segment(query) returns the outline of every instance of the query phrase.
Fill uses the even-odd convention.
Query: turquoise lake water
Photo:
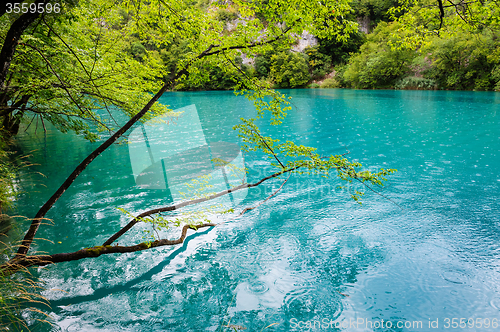
[[[255,210],[215,228],[190,232],[185,244],[122,255],[115,255],[58,264],[34,271],[46,284],[43,295],[50,300],[51,309],[44,309],[52,318],[53,326],[35,326],[34,331],[235,331],[231,327],[252,331],[338,331],[497,331],[500,324],[500,94],[488,92],[311,90],[285,90],[293,99],[293,108],[281,127],[269,126],[265,120],[258,122],[266,135],[315,147],[321,155],[346,153],[372,170],[383,167],[398,169],[381,192],[395,203],[357,186],[340,189],[338,179],[293,175],[280,193]],[[134,214],[177,201],[179,190],[164,184],[174,178],[158,168],[159,178],[138,178],[138,174],[164,154],[170,157],[157,167],[178,167],[177,172],[199,171],[205,161],[190,160],[186,153],[205,143],[212,155],[220,145],[248,168],[247,181],[252,182],[273,171],[259,153],[236,157],[240,141],[232,128],[241,116],[252,117],[255,112],[250,102],[229,92],[166,93],[161,102],[191,114],[162,126],[136,127],[135,133],[106,151],[90,165],[47,215],[54,223],[41,228],[37,236],[54,242],[39,240],[34,248],[39,251],[66,252],[101,244],[129,220],[116,208],[121,207]],[[18,138],[19,149],[25,153],[31,151],[33,167],[22,178],[18,213],[31,217],[81,160],[97,146],[71,134],[62,134],[49,128],[46,134],[34,124]],[[281,180],[274,180],[224,201],[239,210],[256,204],[281,185]],[[124,245],[142,241],[148,225],[139,225],[117,243]],[[366,192],[361,206],[350,200],[349,193],[356,188]],[[177,234],[163,233],[173,239]]]

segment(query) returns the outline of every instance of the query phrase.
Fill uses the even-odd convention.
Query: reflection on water
[[[290,90],[295,106],[281,127],[268,126],[264,119],[260,124],[263,133],[284,140],[289,139],[316,147],[321,155],[350,152],[349,157],[376,167],[398,168],[399,172],[389,180],[385,195],[399,203],[403,210],[367,190],[362,207],[350,201],[345,191],[334,189],[339,182],[315,177],[293,176],[279,195],[237,220],[192,236],[182,246],[59,264],[36,272],[47,284],[45,296],[52,300],[51,314],[55,327],[39,326],[34,331],[230,331],[222,325],[240,326],[255,332],[277,322],[266,331],[303,331],[290,322],[328,319],[334,322],[365,321],[423,322],[423,329],[339,328],[315,329],[337,331],[428,331],[428,322],[439,320],[437,331],[444,331],[444,318],[496,318],[500,312],[500,123],[497,111],[500,99],[496,93],[412,91]],[[115,208],[121,206],[134,213],[169,204],[181,198],[179,185],[192,182],[191,173],[218,178],[221,189],[237,184],[240,179],[229,172],[248,166],[248,182],[254,182],[270,170],[261,155],[247,154],[240,158],[238,139],[231,129],[240,116],[253,116],[253,105],[229,92],[171,93],[166,94],[162,102],[185,110],[186,125],[179,121],[176,134],[168,125],[156,133],[148,124],[136,127],[129,137],[131,144],[113,146],[90,166],[49,213],[57,226],[41,228],[40,236],[55,242],[37,242],[39,250],[61,252],[99,244],[128,221]],[[19,214],[31,216],[62,180],[94,146],[74,136],[51,131],[18,138],[23,151],[38,149],[31,160],[42,165],[31,170],[46,174],[51,181],[33,175],[22,183],[27,192],[21,197]],[[277,180],[251,190],[241,200],[240,207],[257,203],[281,184]],[[123,242],[141,241],[143,228],[137,227]],[[478,326],[454,331],[492,331]]]
[[[176,203],[190,199],[202,197],[238,186],[246,182],[246,174],[242,152],[237,144],[228,142],[212,142],[208,145],[195,104],[175,110],[181,114],[173,121],[156,118],[145,124],[141,124],[130,133],[128,141],[130,160],[136,184],[142,189],[159,189],[168,190],[172,201]],[[211,204],[221,204],[226,207],[237,206],[245,197],[248,190],[244,189],[211,201]],[[206,180],[201,184],[200,179]]]

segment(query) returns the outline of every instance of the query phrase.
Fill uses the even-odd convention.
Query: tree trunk
[[[2,123],[3,129],[8,136],[16,136],[19,130],[20,122],[21,118],[17,116],[17,118],[10,113],[10,114],[3,116]]]
[[[18,44],[20,38],[28,26],[32,23],[41,15],[37,12],[33,13],[28,12],[21,15],[16,21],[12,23],[9,30],[6,35],[2,48],[0,52],[0,89],[5,92],[5,81],[7,77],[10,66]],[[34,3],[36,4],[43,3],[48,3],[48,0],[39,0]],[[4,12],[7,5],[4,5]]]

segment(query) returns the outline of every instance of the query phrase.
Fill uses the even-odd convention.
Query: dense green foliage
[[[500,86],[498,15],[499,10],[495,3],[487,2],[482,6],[474,1],[461,9],[451,1],[445,3],[442,18],[438,4],[426,1],[396,3],[389,0],[358,0],[351,3],[352,9],[346,16],[352,19],[368,17],[372,31],[367,35],[353,32],[348,39],[317,38],[318,44],[305,49],[302,54],[283,48],[273,47],[257,54],[252,65],[238,64],[240,71],[250,78],[255,77],[275,88],[315,87],[388,88],[407,89],[443,89],[498,90]],[[207,62],[198,69],[217,82],[207,80],[179,84],[176,89],[232,89],[235,85],[235,75],[223,70],[216,64]],[[236,15],[234,6],[229,6],[216,10],[216,18],[225,26],[242,19]],[[160,52],[166,66],[170,68],[175,67],[175,57],[163,48]]]
[[[14,180],[16,175],[16,170],[17,168],[14,162],[12,161],[11,154],[7,148],[7,144],[9,139],[6,133],[0,131],[0,219],[2,214],[6,210],[11,206],[12,202],[15,197],[16,192],[16,188],[14,184]],[[2,231],[2,221],[0,220],[0,234]]]
[[[499,30],[500,8],[495,2],[470,2],[465,5],[447,1],[443,6],[441,11],[438,4],[426,1],[416,2],[409,1],[391,10],[394,22],[389,23],[381,22],[374,31],[367,36],[367,42],[361,47],[359,52],[350,58],[342,86],[361,88],[439,89],[476,90],[500,90],[499,76],[500,60]]]
[[[346,19],[368,18],[373,31],[370,34],[351,33],[348,38],[324,38],[322,28],[316,33],[318,44],[304,50],[303,54],[289,51],[294,41],[289,37],[282,48],[275,45],[257,48],[255,53],[245,50],[240,55],[232,51],[214,58],[199,60],[190,69],[193,74],[176,83],[176,90],[232,89],[238,86],[239,77],[258,78],[279,89],[311,86],[354,88],[475,89],[476,90],[498,90],[498,34],[496,28],[499,25],[495,3],[487,2],[483,8],[475,2],[470,3],[463,15],[450,2],[445,6],[444,24],[441,23],[438,5],[427,1],[397,3],[391,0],[357,0],[351,3],[351,11],[342,4]],[[117,99],[125,99],[128,105],[118,105],[126,111],[133,109],[145,99],[148,91],[153,91],[158,78],[166,81],[182,68],[196,49],[193,48],[193,39],[186,33],[174,34],[164,25],[155,33],[147,32],[151,25],[147,20],[156,20],[155,12],[132,3],[112,10],[105,25],[111,29],[101,36],[102,29],[89,28],[101,13],[86,6],[90,14],[82,21],[82,15],[46,17],[47,22],[34,31],[20,53],[37,61],[19,67],[37,68],[50,62],[61,78],[56,78],[48,67],[45,76],[55,81],[53,83],[45,83],[45,88],[27,75],[22,83],[30,84],[40,92],[32,96],[25,90],[16,91],[17,99],[28,96],[30,107],[40,119],[52,121],[61,129],[85,132],[91,139],[95,134],[87,130],[88,122],[99,120],[94,110],[117,105],[105,89],[97,89],[96,86],[112,86],[103,77],[119,77],[120,89],[125,93]],[[252,4],[255,19],[247,28],[242,28],[242,20],[250,20],[237,0],[224,5],[211,5],[207,1],[192,2],[191,5],[201,12],[209,12],[210,22],[204,25],[223,34],[234,36],[243,31],[251,36],[259,26],[267,30],[269,18],[276,18],[269,10],[273,4]],[[109,62],[116,60],[119,65],[109,72],[92,72],[87,81],[74,82],[72,77],[82,77],[89,61],[95,61],[78,54],[70,54],[65,43],[74,49],[92,49],[96,54],[104,48]],[[349,30],[353,25],[335,14],[326,20]],[[16,111],[9,115],[10,123],[18,123],[30,110]],[[53,105],[65,105],[65,111],[60,108],[54,112],[40,106],[49,100]],[[149,15],[149,18],[138,24],[135,17]],[[243,65],[241,56],[250,58],[250,64]],[[100,129],[107,129],[111,124],[101,121]],[[159,33],[166,32],[168,37],[160,41]],[[43,59],[39,53],[51,49]],[[77,31],[88,31],[87,34],[76,36]],[[66,63],[60,59],[73,58],[73,62]],[[4,16],[3,31],[9,26]],[[121,40],[110,47],[109,40]],[[47,84],[54,90],[47,96]],[[84,66],[77,65],[81,57]],[[43,47],[36,49],[38,41]],[[136,95],[134,99],[122,97]],[[166,21],[176,24],[173,18]],[[133,68],[134,80],[129,69]]]
[[[350,39],[346,41],[341,41],[334,39],[318,39],[319,43],[317,47],[318,51],[322,54],[331,58],[331,65],[337,65],[345,63],[349,60],[351,54],[357,52],[360,48],[362,44],[366,41],[366,37],[363,33],[359,32],[358,33],[352,34]]]
[[[99,116],[99,111],[118,107],[128,114],[134,114],[137,108],[149,99],[149,92],[157,89],[159,83],[154,80],[160,73],[162,68],[153,55],[149,56],[142,44],[128,37],[130,33],[123,27],[123,17],[116,11],[108,12],[106,22],[102,18],[105,10],[88,2],[87,6],[80,6],[73,8],[68,4],[61,13],[44,15],[39,23],[28,33],[23,35],[10,66],[9,77],[0,93],[2,102],[0,106],[4,129],[15,133],[21,121],[30,121],[35,118],[52,123],[63,132],[70,130],[83,134],[90,139],[98,138],[89,128],[90,122],[100,130],[110,129],[112,125]],[[0,37],[4,39],[9,28],[13,21],[19,18],[20,14],[11,14],[0,17]],[[158,107],[157,112],[165,111]]]
[[[309,75],[308,66],[306,58],[303,54],[299,54],[292,52],[281,52],[271,56],[270,72],[270,76],[274,82],[276,82],[277,86],[281,88],[291,88],[303,86],[305,84],[309,81]]]
[[[45,325],[47,316],[43,312],[36,308],[30,308],[29,305],[36,303],[43,306],[48,306],[46,299],[39,294],[42,289],[41,284],[33,280],[35,278],[28,273],[24,273],[23,276],[8,276],[0,273],[0,331],[30,331],[31,327],[34,331],[37,326]],[[34,318],[29,324],[23,318],[28,312]],[[8,250],[1,248],[0,253],[2,256],[7,254]]]
[[[382,21],[372,33],[367,36],[367,42],[362,45],[359,53],[349,59],[349,65],[344,74],[345,79],[351,87],[358,88],[384,88],[391,87],[396,80],[404,75],[409,69],[415,54],[414,50],[402,49],[394,49],[389,46],[392,39],[392,35],[399,27],[394,23],[388,24]]]

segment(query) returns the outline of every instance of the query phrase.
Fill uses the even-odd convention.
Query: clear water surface
[[[270,126],[263,120],[259,124],[266,135],[315,147],[323,155],[350,152],[349,157],[375,168],[396,168],[400,171],[390,178],[382,193],[403,208],[367,190],[362,207],[349,200],[349,189],[338,189],[339,180],[294,175],[281,192],[259,208],[219,227],[192,232],[184,244],[124,255],[115,255],[58,264],[34,272],[47,283],[43,295],[50,300],[51,309],[44,309],[53,319],[53,326],[35,326],[34,331],[232,331],[237,330],[264,331],[499,331],[500,318],[500,94],[485,92],[327,90],[286,90],[293,98],[293,109],[281,127]],[[100,244],[128,221],[116,208],[121,207],[135,213],[172,203],[173,195],[164,189],[145,189],[135,184],[128,145],[125,141],[111,147],[90,165],[47,215],[55,224],[42,227],[37,237],[53,241],[38,240],[35,249],[39,251],[64,252]],[[23,177],[18,213],[31,217],[81,160],[96,146],[72,134],[62,134],[49,128],[46,134],[34,124],[17,140],[23,153],[31,152],[34,165]],[[206,143],[226,142],[238,144],[239,140],[232,128],[241,116],[253,116],[255,111],[249,102],[228,92],[177,92],[166,94],[161,100],[175,109],[195,104]],[[257,154],[244,154],[250,182],[271,171],[266,160]],[[236,210],[255,204],[282,183],[277,179],[249,191]],[[126,245],[142,240],[146,226],[140,225],[118,243]],[[162,142],[168,150],[185,149],[187,132],[175,139]]]

